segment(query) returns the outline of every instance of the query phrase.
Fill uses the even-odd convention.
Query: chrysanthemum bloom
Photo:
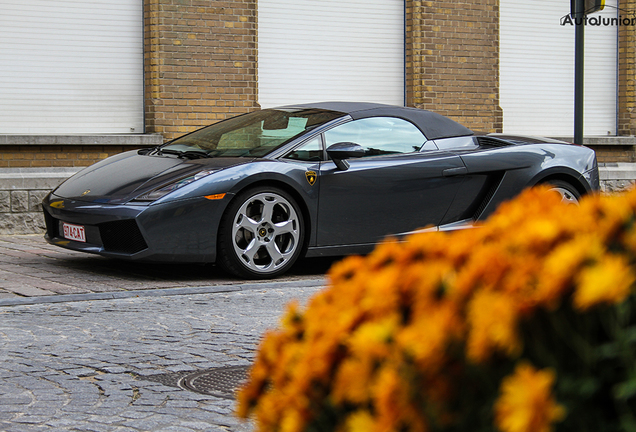
[[[636,278],[636,192],[609,198],[594,196],[585,197],[579,206],[563,206],[559,196],[543,189],[526,191],[516,199],[501,206],[495,215],[475,229],[448,234],[440,232],[412,235],[405,244],[388,239],[367,257],[351,257],[335,265],[329,273],[330,286],[315,296],[303,312],[293,304],[284,318],[280,330],[268,333],[260,349],[248,384],[239,397],[241,415],[255,414],[259,432],[330,430],[338,432],[383,432],[395,430],[422,432],[447,426],[457,429],[483,428],[494,419],[500,432],[550,432],[554,424],[565,418],[565,410],[551,394],[556,372],[537,369],[520,359],[530,357],[537,366],[553,365],[559,374],[571,366],[571,355],[565,363],[544,362],[541,352],[555,353],[550,346],[536,347],[543,339],[540,331],[528,340],[527,320],[540,320],[549,335],[551,323],[546,318],[568,319],[564,312],[586,314],[601,313],[605,308],[593,309],[596,304],[619,304],[631,295]],[[597,416],[587,399],[568,399],[569,417],[562,426],[570,429],[580,416],[590,411],[589,418]],[[519,363],[514,373],[500,382],[499,398],[492,407],[502,367],[510,368]],[[606,420],[618,424],[622,418],[610,413]],[[571,328],[573,336],[582,329]]]
[[[553,424],[564,419],[566,413],[564,407],[556,403],[551,391],[556,375],[548,369],[538,370],[529,364],[524,362],[518,365],[512,375],[503,379],[500,390],[500,396],[495,404],[495,423],[501,432],[548,432],[552,430]]]
[[[470,359],[476,362],[484,362],[495,350],[510,355],[518,354],[522,348],[517,331],[518,314],[514,298],[504,293],[483,289],[476,292],[468,306],[468,317],[469,333],[467,343],[467,354]]]
[[[624,301],[631,292],[632,287],[636,279],[633,271],[629,263],[624,257],[606,254],[599,262],[592,266],[585,268],[581,273],[579,277],[579,283],[575,291],[573,300],[576,308],[583,311],[602,303],[612,304]]]

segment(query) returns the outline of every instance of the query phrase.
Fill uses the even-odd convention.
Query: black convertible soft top
[[[354,119],[382,116],[388,116],[402,118],[411,122],[417,126],[424,134],[430,140],[453,137],[473,135],[473,131],[454,121],[448,118],[433,112],[416,108],[402,107],[383,104],[360,102],[323,102],[317,103],[293,105],[282,107],[283,108],[321,109],[340,112],[344,114],[348,114]]]

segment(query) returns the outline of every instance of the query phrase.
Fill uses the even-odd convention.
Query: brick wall
[[[408,0],[407,5],[407,54],[407,105],[435,111],[448,116],[474,130],[501,133],[503,118],[499,102],[498,78],[499,56],[499,13],[498,0],[486,0],[479,2],[464,0],[450,0],[446,2]]]
[[[0,153],[0,168],[27,168],[50,167],[78,167],[87,166],[113,155],[132,149],[140,148],[142,146],[92,146],[70,145],[66,146],[62,145],[58,146],[45,145],[41,146],[35,145],[22,146],[16,145],[10,145],[6,146],[2,146]]]
[[[636,75],[636,26],[628,26],[623,25],[619,27],[618,44],[618,87],[618,135],[636,135],[636,85],[635,81]],[[621,0],[621,11],[619,15],[623,18],[634,18],[632,14],[626,12],[636,10],[636,0]]]
[[[600,163],[621,162],[626,162],[631,163],[636,162],[636,154],[634,146],[616,145],[604,145],[602,146],[586,145],[594,150],[595,150],[598,162]]]
[[[146,131],[160,133],[166,138],[174,138],[199,127],[225,118],[257,109],[256,33],[257,17],[256,0],[209,1],[197,0],[144,0],[145,85]]]

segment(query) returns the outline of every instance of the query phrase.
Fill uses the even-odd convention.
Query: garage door
[[[143,131],[143,24],[141,0],[0,0],[2,11],[0,15],[0,95],[0,134],[126,133]]]
[[[535,0],[531,2],[516,0],[500,0],[500,101],[504,118],[504,133],[522,133],[555,136],[574,136],[574,25],[561,25],[561,18],[569,12],[569,2],[555,2],[548,0]],[[585,27],[585,86],[584,135],[615,135],[617,128],[616,104],[617,62],[617,26],[589,26]],[[617,17],[616,0],[606,0],[605,11],[591,15],[590,18]]]
[[[261,107],[269,107],[284,104],[336,100],[375,102],[404,105],[404,0],[258,0],[258,94]]]

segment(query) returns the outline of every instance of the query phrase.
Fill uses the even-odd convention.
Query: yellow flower
[[[495,424],[501,432],[548,432],[552,430],[553,423],[563,420],[566,414],[564,407],[556,403],[551,391],[555,378],[554,372],[546,369],[538,370],[526,362],[516,366],[514,374],[503,379],[500,388],[500,395],[495,404]]]
[[[582,268],[588,260],[598,260],[605,252],[605,248],[596,236],[590,235],[582,235],[558,246],[543,259],[543,267],[539,272],[540,281],[534,295],[537,303],[553,310],[558,306],[560,300],[565,293],[571,291],[573,282]]]
[[[374,420],[372,415],[366,410],[359,410],[354,412],[347,417],[344,432],[369,432],[374,430]]]
[[[622,302],[630,295],[636,282],[636,233],[636,191],[608,198],[597,195],[583,197],[580,207],[562,205],[558,194],[547,192],[545,187],[524,191],[517,199],[501,205],[494,215],[475,229],[451,233],[436,232],[410,236],[405,244],[388,239],[367,257],[351,257],[333,266],[329,273],[329,287],[312,298],[305,309],[290,304],[278,330],[267,333],[260,347],[248,382],[239,395],[239,415],[255,414],[260,432],[299,432],[320,421],[322,414],[336,415],[337,432],[388,432],[398,430],[426,432],[432,423],[452,427],[465,421],[457,403],[461,386],[474,384],[463,380],[465,367],[478,368],[494,356],[502,364],[513,365],[524,347],[519,323],[543,310],[558,314],[561,302],[571,298],[575,308],[582,312],[597,304]],[[549,432],[555,423],[565,417],[565,411],[552,396],[554,373],[520,363],[513,374],[503,380],[495,407],[495,425],[501,432]],[[490,403],[495,394],[473,403]],[[527,344],[530,354],[534,344]]]
[[[399,291],[398,289],[401,270],[398,266],[390,266],[377,270],[373,274],[366,282],[365,287],[365,296],[359,301],[358,306],[362,311],[370,317],[378,317],[381,319],[388,314],[392,313],[399,308]]]
[[[393,315],[378,321],[370,321],[363,324],[354,332],[349,341],[349,346],[353,355],[362,357],[369,356],[380,358],[386,357],[390,352],[390,344],[394,338],[398,320],[397,315]]]
[[[459,296],[458,301],[465,297],[469,297],[478,288],[484,286],[496,286],[505,276],[510,269],[510,260],[506,254],[498,244],[491,243],[480,246],[479,253],[472,254],[464,266],[457,272],[457,276],[451,294],[454,296]]]
[[[633,218],[634,210],[631,206],[628,197],[624,196],[613,197],[600,195],[593,195],[581,202],[581,206],[580,213],[582,217],[587,218],[589,226],[598,237],[605,241],[610,240],[629,220]]]
[[[334,379],[332,395],[337,402],[345,401],[357,403],[363,403],[370,398],[369,389],[373,380],[375,370],[378,364],[389,357],[394,349],[392,345],[398,320],[396,316],[392,316],[379,321],[370,321],[357,328],[346,343],[349,349],[349,356],[340,365]]]
[[[301,415],[298,411],[294,410],[286,410],[281,421],[281,425],[280,432],[303,432],[305,422]]]
[[[468,306],[468,317],[469,333],[467,343],[467,356],[472,360],[479,363],[485,361],[495,349],[510,355],[515,355],[521,352],[521,342],[517,333],[518,310],[514,298],[503,293],[486,290],[477,291]]]
[[[583,311],[601,303],[607,303],[611,304],[621,302],[627,298],[631,292],[632,287],[636,279],[628,261],[623,256],[609,255],[605,255],[601,260],[594,265],[586,268],[581,272],[578,278],[578,284],[575,291],[573,300],[576,308]]]
[[[461,323],[454,305],[449,302],[442,302],[435,306],[431,306],[428,311],[420,310],[411,324],[401,330],[396,338],[398,345],[404,352],[409,354],[422,370],[434,373],[442,367],[449,343],[460,338]]]
[[[361,405],[368,402],[370,395],[369,387],[372,380],[373,372],[373,362],[367,358],[362,359],[350,357],[344,360],[340,365],[338,370],[335,375],[332,386],[332,396],[336,404],[349,403],[353,403]]]
[[[328,272],[328,276],[332,285],[348,281],[359,271],[364,268],[365,262],[364,258],[360,256],[351,256],[341,261],[334,264]]]

